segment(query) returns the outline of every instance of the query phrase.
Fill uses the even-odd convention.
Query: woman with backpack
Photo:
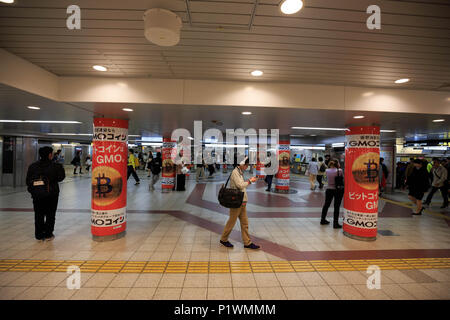
[[[328,209],[334,197],[334,211],[333,228],[338,229],[343,227],[338,223],[340,207],[344,193],[344,177],[342,169],[341,169],[338,161],[334,159],[329,162],[329,167],[326,171],[327,178],[328,184],[325,196],[326,196],[324,205],[322,209],[322,212],[320,224],[323,225],[329,224],[329,221],[326,220]]]
[[[319,184],[319,189],[323,189],[324,185],[323,183],[323,179],[326,174],[327,165],[325,164],[322,157],[320,157],[318,158],[319,162],[319,168],[317,176],[317,180]]]

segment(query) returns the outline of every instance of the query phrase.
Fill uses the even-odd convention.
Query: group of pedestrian
[[[323,157],[318,157],[318,161],[314,156],[311,160],[311,161],[308,166],[307,170],[309,178],[310,185],[310,189],[314,191],[317,187],[315,183],[317,181],[319,185],[319,189],[322,190],[324,186],[324,182],[327,178],[326,171],[328,168],[329,162],[331,161],[329,155],[325,155],[325,161]]]
[[[79,169],[79,174],[83,174],[82,169],[82,163],[81,158],[82,152],[80,151],[76,151],[76,153],[71,163],[74,167],[73,174],[77,176],[77,169]],[[92,165],[92,161],[90,155],[87,155],[85,159],[85,168],[86,172],[89,172]],[[64,160],[65,159],[61,158],[60,151],[62,150],[58,150],[54,157],[54,162],[60,163],[64,164]]]
[[[149,187],[150,192],[155,190],[155,185],[159,180],[162,169],[162,157],[161,152],[157,152],[155,159],[152,153],[139,155],[136,157],[135,153],[133,149],[129,149],[127,167],[127,181],[131,175],[133,177],[136,185],[140,185],[140,179],[137,173],[137,169],[141,167],[142,163],[145,165],[141,168],[148,171],[148,175],[146,176],[150,178]],[[139,157],[141,157],[141,161],[139,161]]]
[[[409,191],[408,196],[411,201],[416,207],[412,215],[421,215],[424,209],[423,205],[430,206],[433,197],[437,190],[440,190],[443,200],[442,209],[448,207],[449,201],[449,177],[448,172],[450,169],[450,163],[449,159],[440,160],[439,158],[433,158],[429,164],[425,159],[415,159],[411,158],[409,163],[405,171],[405,184],[408,188]],[[432,186],[424,203],[421,202],[425,194]]]

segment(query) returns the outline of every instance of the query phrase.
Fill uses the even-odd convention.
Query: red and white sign
[[[126,231],[127,172],[128,152],[127,148],[128,134],[128,120],[101,118],[94,118],[94,125],[92,168],[91,213],[91,231],[94,236],[107,236],[120,233]]]
[[[377,126],[366,126],[364,127],[351,127],[346,133],[345,168],[344,218],[343,230],[348,234],[364,238],[376,238],[377,232],[378,205],[379,173],[380,143],[380,128]]]
[[[175,162],[174,162],[176,155],[177,148],[176,147],[176,142],[166,138],[163,139],[162,154],[162,168],[161,185],[163,191],[168,191],[173,189],[175,185],[176,169]]]
[[[278,154],[279,164],[278,171],[275,177],[276,178],[275,185],[275,189],[279,191],[288,192],[290,183],[290,141],[279,141],[279,147]]]

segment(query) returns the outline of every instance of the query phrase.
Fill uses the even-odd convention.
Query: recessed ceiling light
[[[380,130],[380,132],[385,133],[392,133],[397,131],[395,130]]]
[[[107,68],[103,66],[99,65],[94,65],[93,68],[94,69],[98,71],[102,71],[103,72],[107,71]]]
[[[353,116],[354,119],[362,119],[366,116],[360,115],[356,115],[358,116]]]
[[[251,72],[251,75],[255,77],[259,77],[263,75],[263,71],[259,70],[255,70]]]
[[[401,79],[395,80],[396,85],[397,84],[400,84],[405,83],[410,81],[410,79],[406,78]]]
[[[280,7],[281,11],[285,14],[294,14],[301,10],[303,7],[303,1],[301,0],[286,0],[282,2]]]
[[[47,133],[47,135],[64,136],[91,136],[94,134],[80,133]]]
[[[64,124],[80,124],[83,122],[75,121],[62,121],[44,120],[0,120],[0,123],[45,123]]]
[[[291,127],[291,129],[309,130],[316,130],[333,131],[346,131],[349,129],[345,128],[334,128],[310,127]]]
[[[131,112],[135,110],[128,108],[123,108],[122,110],[127,112]]]
[[[432,120],[432,122],[443,122],[446,120],[444,119],[434,119],[436,120]]]
[[[0,2],[9,4],[14,3],[14,0],[0,0]]]
[[[318,135],[314,134],[311,134],[312,135],[309,135],[313,137]]]
[[[40,107],[32,106],[28,106],[27,108],[29,109],[36,110],[40,110]]]
[[[249,112],[242,112],[243,115],[250,115],[253,113]]]

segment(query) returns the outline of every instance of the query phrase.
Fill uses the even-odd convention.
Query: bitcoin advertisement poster
[[[94,236],[105,236],[117,234],[126,230],[127,172],[128,149],[127,151],[128,129],[128,120],[97,118],[94,121],[93,153],[92,166],[92,190],[91,231]]]
[[[278,152],[279,156],[279,166],[278,171],[276,175],[276,189],[281,191],[282,190],[287,192],[289,190],[290,176],[290,141],[279,141],[279,148]]]
[[[176,142],[169,139],[164,139],[162,149],[162,171],[161,184],[163,191],[171,190],[175,187],[176,167],[174,161],[176,154]]]
[[[351,235],[366,238],[375,238],[377,233],[378,203],[379,175],[380,141],[380,129],[376,126],[366,126],[364,127],[350,127],[346,134],[345,165],[344,223],[343,230]]]

